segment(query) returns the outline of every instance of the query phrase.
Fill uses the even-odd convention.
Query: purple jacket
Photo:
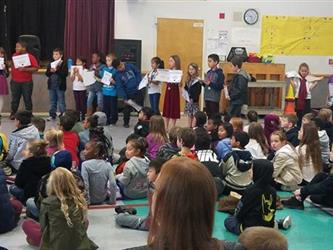
[[[164,142],[160,142],[156,141],[151,133],[149,133],[146,138],[147,144],[148,142],[148,147],[147,152],[151,160],[155,159],[159,150],[160,147],[166,143]]]

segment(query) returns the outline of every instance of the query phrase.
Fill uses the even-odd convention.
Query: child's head
[[[273,164],[272,162],[266,159],[256,159],[258,160],[253,160],[252,169],[252,178],[255,185],[264,186],[270,185],[271,181],[272,181],[272,177],[274,169]]]
[[[231,124],[227,122],[223,122],[225,123],[221,123],[218,127],[218,135],[219,139],[230,138],[232,137],[233,133],[233,128]]]
[[[98,117],[97,115],[93,115],[91,116],[90,116],[86,118],[85,119],[83,123],[83,127],[86,129],[95,128],[98,126]]]
[[[249,137],[247,133],[242,131],[238,131],[233,134],[231,142],[232,147],[235,148],[244,149],[245,147],[249,142]]]
[[[264,153],[268,153],[269,149],[269,144],[268,146],[267,140],[265,136],[263,127],[262,126],[259,122],[252,122],[249,127],[248,134],[250,139],[254,139],[255,140],[259,143],[261,148]]]
[[[211,148],[211,137],[206,130],[198,130],[196,133],[197,137],[196,144],[196,150],[207,150]]]
[[[308,123],[312,122],[315,117],[316,116],[312,113],[308,113],[304,115],[302,119],[302,125]]]
[[[169,140],[171,144],[176,145],[177,145],[177,138],[179,131],[181,128],[177,126],[175,126],[171,128],[169,132]]]
[[[114,53],[110,53],[106,55],[106,64],[109,68],[110,67],[112,66],[112,62],[116,57]]]
[[[216,54],[210,54],[208,57],[208,67],[211,69],[215,68],[219,63],[220,60],[218,55]]]
[[[53,57],[52,55],[54,61],[61,59],[63,56],[63,50],[62,50],[59,48],[55,48],[53,51]]]
[[[209,132],[211,132],[215,130],[218,130],[219,125],[222,123],[221,118],[222,117],[218,114],[215,114],[210,116],[209,115],[206,127],[206,130]]]
[[[204,127],[207,122],[207,116],[205,112],[199,111],[194,114],[194,121],[195,127]]]
[[[20,111],[15,114],[15,124],[17,128],[19,128],[23,126],[29,125],[31,122],[32,116],[32,112],[30,111]]]
[[[64,131],[70,131],[74,126],[76,121],[73,119],[74,118],[70,116],[66,114],[60,117],[60,119],[59,128]]]
[[[211,240],[213,229],[215,207],[216,195],[216,188],[213,177],[206,167],[199,162],[183,157],[178,157],[170,160],[164,164],[159,176],[155,182],[156,189],[153,195],[152,210],[152,222],[148,239],[151,243],[153,249],[165,249],[166,243],[169,249],[211,249]]]
[[[234,132],[243,131],[243,128],[244,124],[242,118],[238,117],[232,117],[230,120],[230,122],[233,128]]]
[[[15,49],[16,53],[20,54],[28,52],[27,51],[28,45],[25,41],[19,40],[16,44],[16,45]]]
[[[102,142],[94,139],[89,141],[85,144],[85,148],[83,152],[85,159],[85,160],[94,159],[106,159],[108,154],[106,147],[105,149],[105,144]]]
[[[273,228],[264,227],[260,226],[252,227],[247,228],[243,231],[239,237],[239,242],[245,249],[250,250],[288,250],[288,242],[286,238],[277,230]]]
[[[258,114],[257,112],[253,110],[249,110],[247,114],[247,118],[250,123],[253,122],[257,122],[258,120]]]
[[[91,60],[93,64],[97,64],[101,63],[101,62],[103,58],[104,57],[102,52],[98,51],[94,52],[92,54]]]
[[[46,156],[47,154],[46,148],[48,145],[48,143],[46,141],[42,140],[32,140],[27,143],[26,148],[24,153],[26,157],[39,157]]]
[[[151,108],[149,107],[142,107],[142,108],[139,113],[138,116],[138,120],[141,121],[149,121],[153,113]]]
[[[167,135],[164,122],[163,117],[159,115],[154,115],[150,118],[149,129],[150,133],[152,133],[155,138],[156,139],[161,142],[167,142]]]
[[[198,77],[199,75],[199,66],[195,63],[190,63],[188,66],[188,79],[190,79],[194,77]]]
[[[283,146],[287,144],[287,139],[286,135],[283,131],[279,130],[275,131],[271,134],[271,145],[272,149],[276,151],[283,147]]]
[[[78,57],[76,60],[76,65],[85,67],[87,63],[87,60],[86,59],[82,57]]]
[[[61,130],[55,129],[53,128],[46,131],[44,137],[45,141],[47,142],[49,147],[55,147],[59,148],[59,149],[63,147],[63,131]]]
[[[146,138],[140,137],[137,139],[133,139],[128,141],[126,145],[126,150],[125,154],[127,159],[131,159],[133,157],[144,157],[145,153],[146,153],[146,149],[148,145],[145,139]]]
[[[157,57],[153,57],[151,60],[151,67],[153,70],[158,69],[163,69],[164,67],[164,62],[161,58]]]
[[[169,68],[172,69],[180,70],[181,68],[181,64],[180,57],[177,55],[173,55],[171,56],[170,57],[168,63],[169,64]]]
[[[178,133],[177,138],[177,144],[179,148],[184,147],[191,148],[195,145],[196,141],[196,135],[192,128],[181,128]]]
[[[80,113],[78,111],[70,109],[67,109],[65,112],[65,114],[69,116],[73,119],[74,119],[75,123],[80,121]]]
[[[82,193],[78,187],[75,179],[72,173],[68,170],[61,167],[59,167],[54,170],[51,173],[47,183],[47,193],[49,196],[53,195],[57,197],[61,204],[61,210],[63,213],[67,223],[68,227],[73,227],[72,221],[71,221],[69,213],[68,201],[73,201],[77,208],[84,214],[87,209],[87,204],[85,199]]]
[[[116,58],[114,59],[113,59],[112,63],[112,67],[116,69],[117,71],[122,72],[125,70],[125,66],[124,61],[123,63],[120,59]]]
[[[129,135],[126,139],[126,144],[131,140],[139,139],[141,137],[137,134],[133,133]]]
[[[150,161],[148,171],[147,173],[148,181],[151,183],[155,182],[161,170],[162,166],[166,161],[166,160],[159,158],[153,159],[155,160]]]
[[[42,119],[44,118],[33,116],[35,117],[32,117],[31,121],[33,125],[37,128],[40,133],[43,133],[45,129],[46,125],[46,123],[45,119]]]
[[[309,74],[309,67],[307,63],[301,63],[299,67],[299,68],[298,72],[301,77],[304,78]]]
[[[297,122],[297,116],[294,114],[286,114],[281,117],[280,118],[281,128],[286,129],[284,130],[288,130],[296,126]]]
[[[234,56],[231,60],[232,66],[232,71],[234,72],[238,72],[242,67],[242,63],[243,63],[242,59],[238,56]]]
[[[4,60],[6,63],[7,57],[6,56],[6,52],[4,48],[2,47],[0,47],[0,57],[5,59]]]
[[[320,110],[317,116],[319,118],[325,123],[332,122],[332,110],[327,108],[324,108],[320,109]]]

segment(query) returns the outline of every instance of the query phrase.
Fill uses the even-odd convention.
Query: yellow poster
[[[333,17],[307,17],[285,16],[263,16],[262,21],[261,50],[261,54],[286,55],[311,55],[328,56],[333,55]]]

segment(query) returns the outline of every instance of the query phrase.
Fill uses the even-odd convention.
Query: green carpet
[[[286,236],[288,240],[290,250],[310,250],[315,249],[326,250],[333,249],[333,240],[332,235],[333,217],[305,202],[305,211],[298,210],[286,209],[280,210],[276,212],[276,219],[282,218],[288,215],[290,215],[292,219],[292,225],[290,229],[286,231],[280,231]],[[229,240],[233,241],[237,240],[238,237],[226,231],[224,227],[224,220],[228,215],[225,213],[216,212],[215,217],[215,224],[213,236],[219,239]],[[142,204],[147,202],[146,198],[145,199],[137,200],[124,201],[124,203],[129,205]],[[145,216],[148,212],[148,207],[137,207],[138,216]],[[291,195],[291,193],[279,192],[280,197],[287,197]]]

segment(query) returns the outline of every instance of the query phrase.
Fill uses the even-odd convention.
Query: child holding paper
[[[180,82],[178,83],[167,83],[164,102],[163,111],[163,116],[165,119],[165,123],[166,129],[168,132],[170,119],[171,119],[173,126],[175,126],[177,118],[178,119],[180,119],[180,102],[179,87],[181,84]],[[178,55],[172,55],[169,59],[169,66],[171,70],[180,70],[181,68],[181,63],[180,59]]]
[[[154,115],[160,115],[159,106],[160,97],[161,93],[161,82],[157,81],[154,80],[157,74],[157,69],[163,69],[164,67],[164,62],[158,57],[153,57],[151,60],[151,66],[152,70],[147,74],[148,82],[148,91],[150,102],[151,107]]]
[[[94,52],[92,55],[91,62],[92,60],[92,65],[90,66],[90,70],[94,71],[94,73],[96,80],[93,84],[88,86],[87,90],[88,90],[87,111],[87,115],[92,115],[93,111],[93,102],[96,96],[97,98],[97,111],[102,111],[103,109],[103,101],[102,86],[103,84],[99,81],[102,77],[102,73],[103,73],[106,66],[103,62],[103,57],[102,53],[98,52]]]
[[[15,119],[15,114],[18,109],[21,97],[23,94],[23,98],[25,105],[25,110],[32,112],[32,100],[31,98],[33,89],[33,85],[32,74],[38,70],[39,66],[37,59],[31,54],[27,50],[27,43],[23,41],[19,41],[16,43],[15,52],[12,57],[13,61],[13,66],[11,71],[12,77],[10,84],[12,101],[11,99],[11,110],[10,119],[13,120]],[[15,66],[15,62],[17,62],[17,56],[24,55],[27,54],[29,62],[26,62],[26,66],[23,67],[18,65]]]
[[[8,66],[6,62],[7,60],[6,53],[4,49],[5,48],[0,47],[0,118],[3,107],[4,101],[4,96],[9,94],[8,89],[7,79],[6,79],[9,75],[9,73]]]
[[[118,117],[117,98],[117,94],[114,77],[116,72],[116,69],[112,67],[112,62],[114,58],[115,60],[115,55],[111,53],[106,56],[106,63],[107,67],[105,68],[104,69],[102,81],[103,85],[102,89],[103,97],[103,112],[106,114],[107,118],[107,124],[116,124]],[[106,79],[106,74],[109,74],[108,73],[112,74],[112,76],[111,80]]]
[[[194,117],[195,113],[199,111],[199,97],[201,93],[201,82],[198,76],[199,74],[199,69],[198,65],[194,63],[190,63],[188,67],[188,76],[187,81],[185,85],[184,90],[187,91],[189,98],[186,102],[184,113],[187,114],[188,118],[188,127],[195,127],[194,121]]]
[[[49,63],[47,69],[46,73],[45,73],[48,78],[47,84],[48,84],[49,97],[50,101],[49,114],[49,118],[47,118],[48,121],[55,120],[57,116],[57,107],[58,105],[60,114],[59,117],[62,116],[66,109],[65,99],[66,83],[66,78],[68,74],[68,70],[66,60],[63,59],[63,51],[57,47],[53,51],[53,62]]]
[[[87,108],[86,104],[87,102],[87,94],[86,87],[84,83],[84,80],[82,76],[78,67],[72,67],[70,78],[72,80],[73,84],[73,91],[75,102],[76,110],[81,113],[80,114],[80,120],[83,121],[85,120],[85,116]],[[76,66],[81,66],[82,68],[82,73],[84,69],[85,71],[86,69],[86,59],[82,58],[83,57],[78,57],[76,60]]]

